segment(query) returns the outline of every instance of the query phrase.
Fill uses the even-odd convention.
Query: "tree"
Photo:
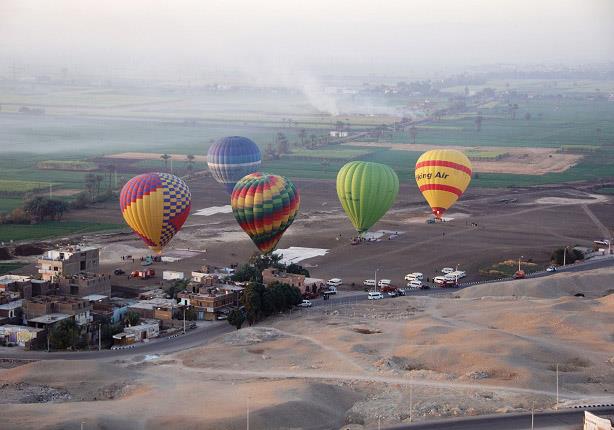
[[[311,134],[309,137],[310,141],[310,149],[314,149],[316,145],[317,141],[317,136],[315,134]]]
[[[562,247],[557,249],[552,253],[551,257],[551,261],[557,265],[570,264],[574,263],[577,260],[583,260],[584,256],[581,251],[574,249],[569,249],[569,247]]]
[[[238,330],[239,330],[245,321],[246,319],[244,314],[240,309],[234,308],[236,309],[231,310],[229,314],[227,319],[229,324],[233,326]]]
[[[69,347],[74,347],[76,341],[79,336],[79,328],[75,320],[69,318],[59,322],[50,330],[49,339],[50,345],[55,349],[66,349]]]
[[[517,119],[516,118],[517,112],[519,108],[518,104],[510,104],[509,107],[512,119],[513,120]]]
[[[123,322],[124,320],[124,325],[130,326],[134,326],[139,324],[140,320],[140,316],[137,312],[133,311],[129,311],[124,315]]]
[[[88,173],[85,177],[85,186],[90,196],[90,202],[93,202],[95,198],[96,180],[96,175],[92,173]]]
[[[416,143],[417,129],[415,125],[412,125],[409,130],[409,133],[412,140],[413,145],[414,144]]]
[[[48,213],[48,204],[46,198],[38,196],[31,199],[24,204],[23,208],[26,213],[28,213],[34,222],[38,222],[43,221],[46,217]]]
[[[195,156],[191,154],[189,154],[186,156],[187,162],[187,168],[188,174],[191,174],[193,170],[193,166],[195,158]]]
[[[481,114],[478,114],[478,115],[475,119],[476,130],[479,132],[480,131],[481,131],[482,124],[483,118]]]
[[[251,326],[262,318],[263,314],[263,304],[262,297],[266,288],[260,283],[251,283],[246,286],[240,301],[245,308],[247,320]]]
[[[310,274],[308,270],[302,267],[302,266],[295,263],[291,263],[291,264],[286,266],[284,270],[288,273],[297,274],[303,275],[310,278]]]
[[[307,134],[305,129],[301,129],[298,134],[300,141],[301,148],[305,146],[305,139]]]
[[[105,166],[105,170],[106,170],[108,174],[108,178],[107,189],[109,192],[113,189],[112,182],[112,177],[116,170],[116,166],[113,164],[109,164]]]
[[[160,156],[160,159],[162,159],[164,164],[164,168],[166,172],[168,169],[168,161],[173,157],[170,155],[165,153]]]
[[[100,188],[102,183],[104,179],[104,176],[102,175],[97,175],[95,176],[96,186],[96,196],[98,197],[100,194]]]
[[[276,138],[277,154],[280,155],[289,153],[289,144],[287,138],[284,133],[278,132]]]

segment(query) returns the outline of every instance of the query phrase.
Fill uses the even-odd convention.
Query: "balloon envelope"
[[[209,148],[207,156],[208,166],[213,176],[217,182],[224,184],[228,193],[232,193],[235,184],[243,177],[258,170],[261,163],[261,154],[257,145],[251,140],[247,138],[238,136],[230,136],[222,138],[217,141]]]
[[[389,166],[377,163],[360,161],[353,161],[344,165],[338,173],[336,183],[338,196],[344,210],[358,232],[362,233],[366,231],[386,213],[395,201],[399,188],[398,176]]]
[[[426,151],[416,162],[415,174],[416,182],[424,197],[430,206],[436,218],[441,218],[444,212],[449,209],[466,190],[471,180],[472,167],[468,158],[460,151],[448,149]]]
[[[133,178],[125,184],[121,191],[120,198],[120,205],[123,216],[126,222],[143,241],[153,250],[159,253],[163,248],[181,228],[190,213],[191,205],[191,195],[188,186],[178,177],[165,173],[146,173]]]
[[[291,225],[297,214],[300,203],[300,197],[295,185],[285,177],[257,172],[243,177],[235,186],[231,196],[231,203],[234,216],[241,227],[264,254],[273,251],[286,229]]]

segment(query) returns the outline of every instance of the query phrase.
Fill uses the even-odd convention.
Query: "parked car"
[[[394,289],[395,290],[391,290],[387,292],[387,295],[390,297],[396,297],[400,294],[398,294],[398,290]]]
[[[337,292],[337,288],[334,286],[329,286],[327,291],[325,291],[325,293],[332,294],[336,294]]]
[[[556,272],[557,270],[556,266],[550,266],[545,270],[548,272]]]
[[[435,284],[442,285],[446,280],[444,276],[438,276],[432,279]]]
[[[329,280],[328,280],[326,284],[330,287],[339,287],[343,283],[342,279],[338,278],[333,278]]]
[[[400,296],[405,296],[406,294],[405,290],[403,289],[398,289],[397,291],[397,295]]]
[[[408,281],[419,280],[419,281],[423,280],[423,274],[418,272],[414,272],[406,275],[405,276],[405,280]]]
[[[430,286],[426,284],[424,284],[419,288],[423,290],[430,289]]]
[[[219,320],[227,320],[228,316],[225,314],[220,314],[218,315],[217,315],[216,319]]]
[[[125,273],[125,271],[121,269],[117,268],[118,269],[115,269],[113,273],[115,274],[113,275],[124,275]]]
[[[447,274],[451,273],[455,271],[455,269],[450,267],[444,267],[441,271],[442,273]]]
[[[408,283],[407,282],[407,287],[414,289],[420,289],[422,286],[422,282],[418,280],[413,280]]]
[[[368,295],[368,300],[377,300],[385,298],[381,292],[369,292]]]
[[[521,270],[518,271],[517,270],[513,276],[513,279],[524,279],[526,276],[525,272]]]
[[[390,286],[391,282],[391,280],[389,279],[382,279],[378,282],[378,286],[381,288],[382,287]]]
[[[311,301],[307,300],[304,300],[297,306],[302,307],[312,307],[312,305]]]
[[[363,281],[363,285],[366,287],[375,287],[376,283],[375,280],[371,279],[370,279]]]

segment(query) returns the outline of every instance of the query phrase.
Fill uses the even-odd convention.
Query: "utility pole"
[[[101,351],[101,323],[99,323],[98,338],[98,350]]]
[[[50,350],[50,336],[49,327],[47,327],[47,351],[49,354]]]
[[[246,419],[247,419],[246,424],[246,430],[249,430],[250,426],[250,399],[248,396],[247,400],[247,404]]]
[[[411,424],[412,420],[413,398],[413,386],[410,380],[409,391],[409,421]]]
[[[559,398],[559,365],[560,364],[556,363],[556,402],[555,409],[558,410]]]
[[[81,430],[84,430],[85,428],[85,424],[86,424],[83,420],[81,423]]]
[[[564,249],[563,262],[563,266],[566,266],[566,261],[567,245]]]
[[[531,413],[531,430],[534,430],[534,416],[535,402],[533,401]]]
[[[525,256],[520,256],[518,264],[518,270],[520,273],[521,269],[521,259]]]
[[[184,304],[183,311],[183,334],[187,333],[186,332],[186,307]]]

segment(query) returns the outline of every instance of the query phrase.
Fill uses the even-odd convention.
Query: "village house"
[[[91,247],[84,247],[76,245],[48,251],[37,260],[38,271],[41,275],[42,279],[48,281],[57,281],[61,276],[68,277],[84,272],[96,273],[99,269],[99,248]]]

